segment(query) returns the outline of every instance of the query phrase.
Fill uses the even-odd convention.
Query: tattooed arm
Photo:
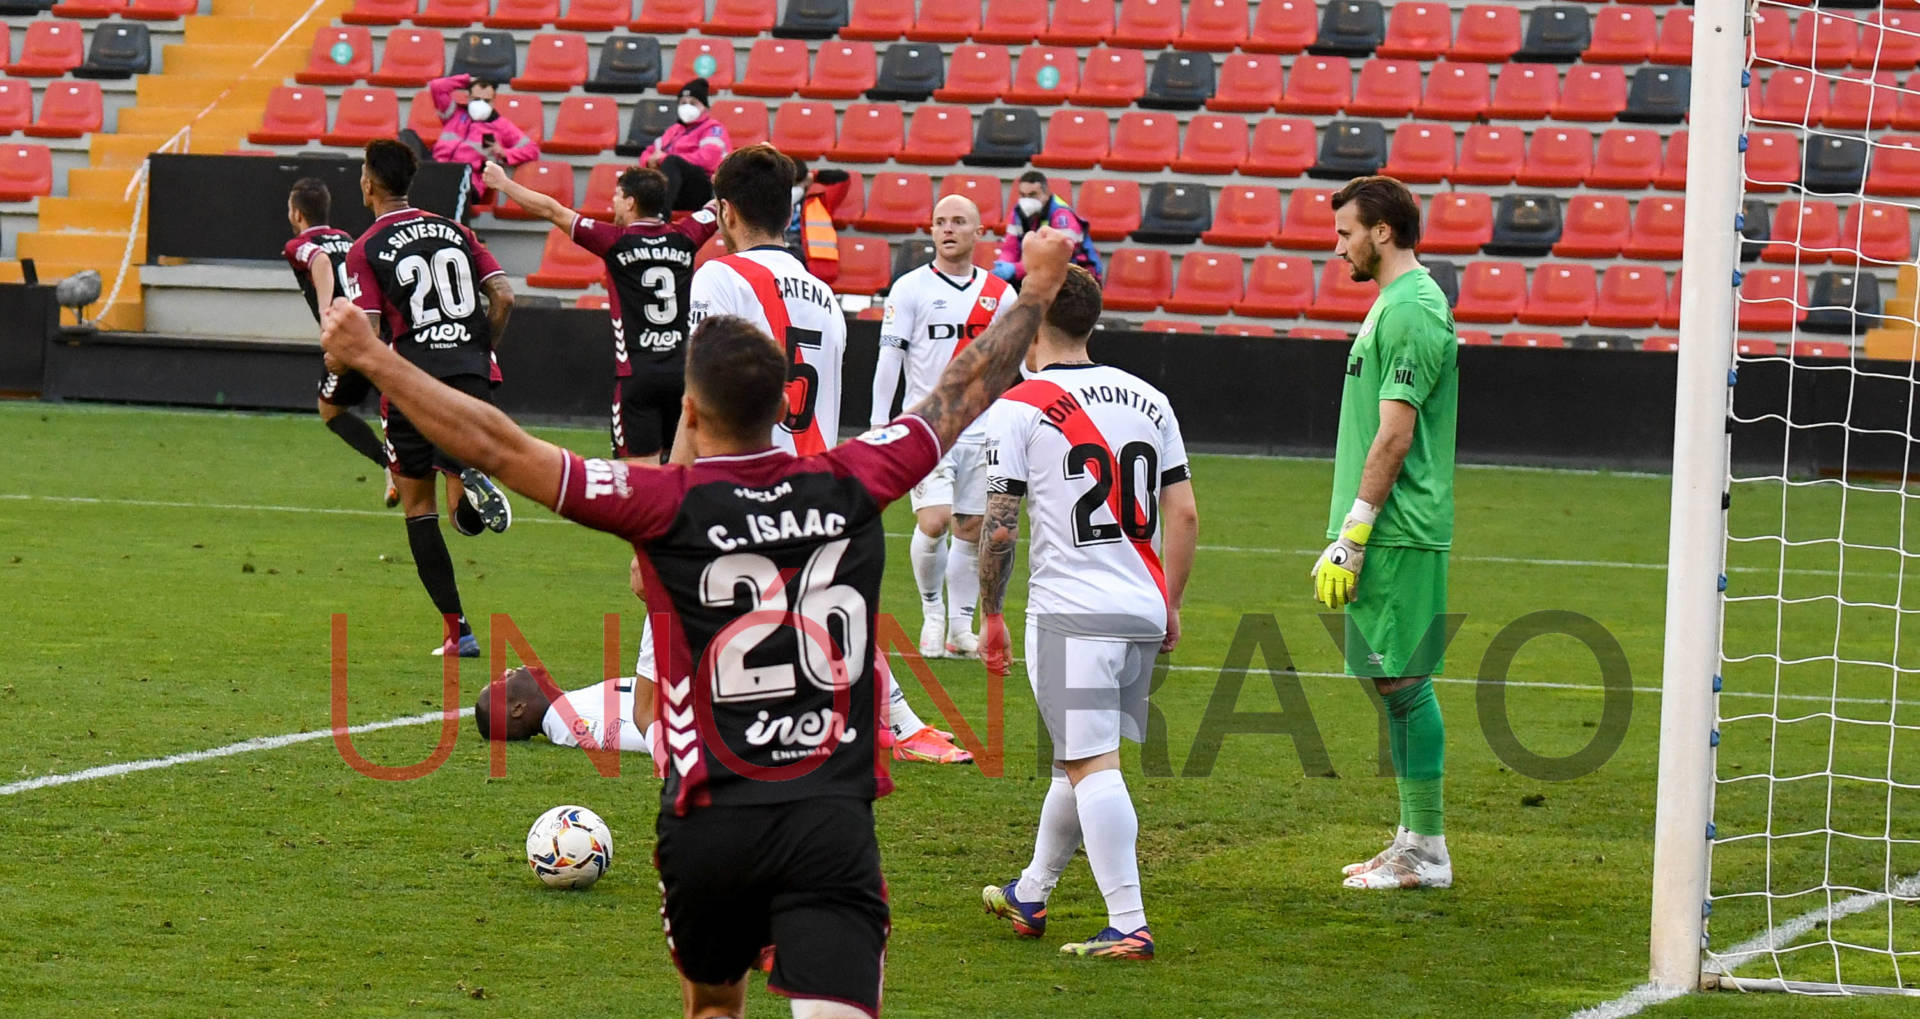
[[[983,614],[1001,614],[1013,564],[1018,535],[1020,510],[1022,499],[1021,495],[996,492],[989,494],[979,550],[978,571],[980,583],[980,604]]]

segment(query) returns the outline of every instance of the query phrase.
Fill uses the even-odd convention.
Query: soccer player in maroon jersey
[[[651,168],[630,168],[621,174],[612,200],[613,223],[597,221],[514,181],[499,164],[489,162],[483,172],[486,185],[563,230],[576,244],[601,257],[605,265],[615,356],[611,443],[613,457],[663,462],[677,426],[684,387],[683,368],[689,290],[697,253],[718,229],[718,217],[711,204],[687,217],[668,221],[667,177]]]
[[[691,466],[588,460],[530,436],[486,403],[441,384],[379,344],[362,314],[342,301],[328,309],[322,341],[335,364],[364,372],[428,438],[572,520],[629,539],[639,557],[655,619],[659,711],[670,761],[662,788],[656,851],[671,949],[682,974],[688,1019],[743,1015],[746,974],[766,945],[776,949],[768,987],[794,1000],[796,1017],[844,1019],[878,1015],[889,915],[870,802],[891,788],[876,741],[880,698],[873,655],[874,611],[886,557],[881,510],[928,473],[965,427],[1011,384],[1067,267],[1072,246],[1054,230],[1040,228],[1025,245],[1026,284],[1015,306],[949,365],[934,390],[897,420],[823,453],[801,457],[771,447],[771,428],[786,412],[787,355],[782,345],[742,318],[721,314],[705,319],[690,338],[682,431],[698,458]]]

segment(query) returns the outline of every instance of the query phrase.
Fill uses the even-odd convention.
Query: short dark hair
[[[1028,170],[1018,177],[1017,183],[1022,184],[1034,183],[1042,185],[1050,190],[1050,180],[1047,175],[1037,170]]]
[[[668,180],[661,171],[648,167],[634,167],[623,172],[618,179],[617,185],[620,191],[636,203],[639,213],[644,216],[662,216],[666,214],[668,202],[667,194]]]
[[[1097,324],[1103,308],[1101,285],[1089,271],[1079,265],[1071,265],[1058,292],[1046,311],[1044,323],[1075,339],[1083,339],[1091,333]]]
[[[712,191],[715,197],[732,205],[749,226],[763,233],[778,234],[784,231],[791,217],[791,188],[796,178],[792,160],[768,143],[761,143],[734,151],[722,160],[712,177]]]
[[[489,740],[526,740],[539,730],[549,699],[542,686],[542,680],[551,681],[545,673],[523,666],[505,672],[497,679],[483,688],[474,706],[475,723],[483,738]],[[496,688],[503,691],[502,698],[507,715],[497,729],[492,724],[491,716]],[[517,718],[511,713],[517,703],[525,708]]]
[[[391,197],[406,197],[418,165],[417,158],[408,146],[396,139],[378,139],[368,142],[364,151],[365,166],[373,181]]]
[[[1370,229],[1383,223],[1389,227],[1393,242],[1400,248],[1411,250],[1417,245],[1421,231],[1419,206],[1412,193],[1401,181],[1381,174],[1355,178],[1333,195],[1330,202],[1332,209],[1336,211],[1349,202],[1355,203],[1357,217],[1363,227]]]
[[[304,177],[293,183],[289,196],[290,204],[310,226],[326,224],[329,220],[331,199],[330,191],[325,182],[315,177]]]
[[[726,314],[704,319],[691,333],[687,349],[686,380],[702,411],[712,416],[715,430],[737,440],[766,439],[785,412],[788,359],[781,345],[746,319]]]

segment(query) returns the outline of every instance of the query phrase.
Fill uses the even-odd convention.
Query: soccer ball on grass
[[[611,832],[604,820],[588,808],[575,805],[561,805],[546,811],[533,824],[527,836],[527,862],[535,874],[549,887],[582,889],[594,884],[611,865],[613,854]]]

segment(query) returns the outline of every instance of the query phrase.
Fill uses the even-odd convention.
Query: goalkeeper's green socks
[[[1389,724],[1389,740],[1401,803],[1400,825],[1423,837],[1444,835],[1443,784],[1444,780],[1445,732],[1442,715],[1430,680],[1424,679],[1414,685],[1385,695]]]

